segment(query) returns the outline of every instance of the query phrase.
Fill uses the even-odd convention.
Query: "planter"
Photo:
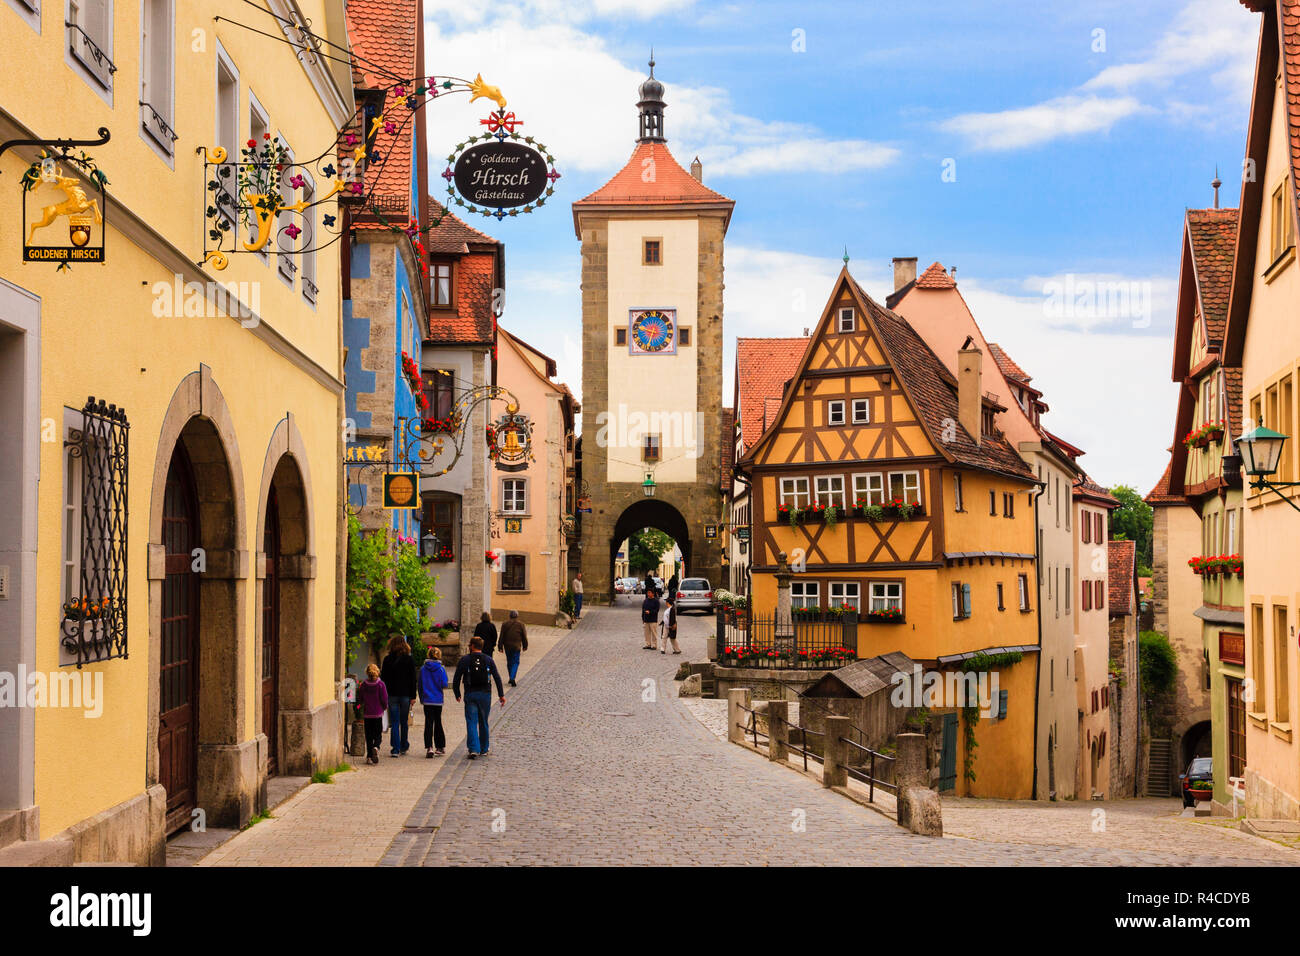
[[[901,614],[894,615],[878,614],[869,612],[866,616],[866,621],[873,623],[904,623],[905,619]]]
[[[1203,435],[1193,439],[1191,446],[1198,449],[1202,449],[1208,446],[1209,442],[1209,438]]]
[[[1213,790],[1188,789],[1186,792],[1191,795],[1194,800],[1198,802],[1202,802],[1211,799],[1213,794]]]

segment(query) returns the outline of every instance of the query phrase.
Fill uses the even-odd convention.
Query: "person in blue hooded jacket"
[[[431,758],[445,754],[446,738],[441,718],[444,699],[444,691],[449,682],[447,673],[441,661],[441,650],[433,646],[419,672],[418,691],[424,711],[424,740],[426,748],[426,757]]]

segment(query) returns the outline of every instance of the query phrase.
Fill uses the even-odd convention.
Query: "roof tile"
[[[713,204],[734,204],[734,201],[706,187],[680,166],[663,142],[639,142],[625,166],[604,185],[587,196],[573,203],[574,208],[598,205],[708,203]]]
[[[1135,542],[1130,540],[1109,540],[1108,545],[1108,599],[1111,614],[1129,615],[1133,613],[1135,562]]]
[[[1225,331],[1238,225],[1238,209],[1187,209],[1187,225],[1198,284],[1199,298],[1207,325],[1209,341],[1215,347],[1221,346]]]
[[[795,374],[810,340],[807,336],[785,338],[741,338],[737,339],[736,380],[739,384],[739,407],[733,411],[739,413],[742,447],[747,449],[757,440],[772,421],[784,392],[785,383]],[[774,400],[775,404],[769,407],[768,400]]]
[[[919,289],[951,289],[956,287],[956,283],[937,260],[929,266],[922,275],[915,280],[915,287]]]

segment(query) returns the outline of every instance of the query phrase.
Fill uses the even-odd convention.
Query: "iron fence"
[[[857,659],[857,635],[859,619],[856,612],[789,620],[772,617],[754,617],[742,612],[717,614],[717,661],[724,666],[741,666],[802,669],[822,669],[842,666]]]

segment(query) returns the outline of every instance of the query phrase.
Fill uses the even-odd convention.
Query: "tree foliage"
[[[1111,517],[1112,538],[1135,541],[1136,563],[1139,573],[1149,574],[1153,559],[1152,544],[1153,510],[1131,486],[1118,485],[1109,489],[1110,493],[1120,501],[1120,507],[1113,511]]]
[[[352,663],[362,646],[379,644],[398,632],[411,642],[418,638],[422,616],[437,602],[436,579],[428,575],[414,544],[400,544],[394,547],[386,531],[363,535],[356,517],[348,516],[348,559],[346,581],[346,619],[348,664]]]
[[[629,535],[628,564],[629,570],[638,575],[658,568],[663,554],[673,546],[674,540],[667,534],[654,528],[646,528]]]
[[[1154,631],[1143,631],[1139,637],[1139,670],[1143,694],[1150,696],[1164,694],[1173,690],[1177,673],[1177,663],[1176,654],[1165,635]]]

